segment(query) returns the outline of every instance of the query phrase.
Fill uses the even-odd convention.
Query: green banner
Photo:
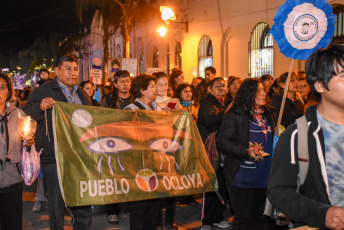
[[[184,195],[213,191],[217,184],[216,176],[207,156],[206,152],[195,123],[191,115],[184,111],[172,112],[139,110],[135,112],[66,103],[56,102],[53,114],[53,122],[56,158],[61,191],[67,205],[71,206],[96,205]]]

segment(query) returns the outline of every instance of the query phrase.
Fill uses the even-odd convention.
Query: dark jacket
[[[46,134],[45,112],[40,109],[40,105],[43,99],[47,97],[51,97],[56,101],[64,102],[68,102],[68,101],[62,92],[59,86],[56,77],[52,81],[44,84],[32,92],[29,97],[27,104],[23,109],[26,114],[31,116],[37,123],[37,127],[35,143],[36,150],[38,151],[43,148],[44,149],[41,155],[41,163],[45,163],[49,164],[52,163],[56,163],[55,158],[54,144],[54,140],[52,124],[52,109],[47,110],[47,118],[49,138]],[[93,105],[89,97],[83,89],[79,87],[77,90],[80,99],[83,105]]]
[[[135,100],[131,95],[130,97],[131,99],[129,104],[125,104],[125,103],[122,98],[119,97],[119,96],[112,93],[111,94],[105,97],[101,102],[100,106],[102,107],[118,109],[123,109],[128,105],[134,102]]]
[[[286,100],[284,110],[282,117],[281,124],[282,125],[286,128],[295,122],[297,118],[301,117],[304,113],[305,105],[299,100],[298,100],[294,102],[288,98],[286,98]],[[279,95],[275,94],[271,99],[271,106],[275,108],[275,117],[278,118],[283,97]]]
[[[249,155],[247,151],[249,147],[249,116],[244,106],[239,107],[231,109],[228,113],[224,115],[219,131],[217,135],[217,149],[225,156],[224,169],[224,173],[227,180],[232,181],[232,180],[238,171],[241,163],[245,159],[249,159]],[[275,120],[271,108],[265,108],[263,115],[265,116],[273,131],[275,126]]]
[[[216,97],[210,94],[200,101],[200,104],[198,113],[198,117],[197,126],[203,142],[205,142],[205,141],[210,133],[217,131],[220,127],[223,115],[224,115],[225,109],[224,105],[219,102],[216,98]]]
[[[91,99],[92,105],[95,106],[100,106],[100,103],[96,100],[92,98]]]
[[[318,106],[311,106],[306,111],[306,116],[308,123],[310,122],[308,133],[309,165],[309,170],[305,182],[300,188],[300,193],[296,193],[297,183],[297,178],[299,170],[297,144],[298,137],[296,124],[289,126],[287,130],[280,136],[274,151],[268,186],[268,197],[273,206],[286,215],[291,218],[296,227],[307,225],[311,227],[322,228],[326,229],[325,222],[326,213],[330,206],[329,197],[327,191],[328,185],[323,178],[322,169],[326,172],[326,168],[325,164],[320,163],[319,159],[323,158],[325,163],[324,150],[324,139],[322,130],[318,122],[316,112]],[[290,149],[292,144],[294,144],[294,149]]]
[[[204,92],[207,82],[204,78],[196,87],[194,94],[194,99],[196,104],[198,104],[200,101],[201,100],[205,97],[205,93]]]

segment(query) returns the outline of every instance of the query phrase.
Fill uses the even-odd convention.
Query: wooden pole
[[[290,65],[288,73],[288,75],[286,83],[284,90],[283,98],[282,101],[279,114],[278,120],[277,127],[279,127],[281,123],[283,113],[286,99],[289,87],[290,81],[291,76],[294,63],[294,59],[291,59]]]

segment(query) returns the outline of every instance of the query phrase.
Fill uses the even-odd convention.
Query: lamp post
[[[167,29],[163,27],[158,28],[160,36],[164,37],[167,32],[169,29],[169,25],[170,21],[172,21],[176,19],[176,17],[172,9],[166,6],[160,6],[161,16],[163,21],[164,20],[167,24]],[[170,67],[169,44],[169,35],[167,35],[167,52],[166,63],[167,75],[169,76]]]

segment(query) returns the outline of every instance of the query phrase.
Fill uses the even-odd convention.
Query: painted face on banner
[[[112,203],[166,197],[172,194],[183,195],[213,190],[216,180],[216,176],[210,164],[201,139],[197,131],[196,125],[191,115],[185,111],[169,112],[168,117],[166,112],[136,110],[136,112],[86,106],[57,102],[54,112],[57,144],[57,153],[59,157],[60,176],[64,194],[67,204],[73,206]]]

